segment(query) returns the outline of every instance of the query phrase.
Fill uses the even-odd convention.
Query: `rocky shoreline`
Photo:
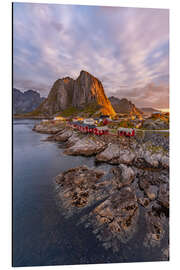
[[[94,156],[96,163],[107,163],[111,165],[110,169],[106,171],[99,170],[95,167],[91,168],[84,166],[69,169],[56,177],[56,182],[58,190],[58,195],[67,216],[75,214],[88,209],[88,213],[82,215],[79,222],[84,222],[86,227],[91,227],[96,236],[106,249],[112,248],[114,252],[120,250],[120,243],[128,243],[134,236],[138,230],[140,216],[142,216],[145,224],[145,229],[146,233],[142,243],[145,248],[159,247],[162,251],[162,256],[159,260],[168,260],[168,237],[164,235],[168,235],[169,213],[169,138],[155,134],[148,137],[139,138],[135,136],[134,138],[119,137],[108,135],[98,137],[94,135],[86,135],[74,130],[60,122],[55,125],[42,122],[34,126],[33,131],[49,134],[51,135],[45,140],[62,142],[65,149],[63,154],[70,155]],[[163,240],[166,244],[161,245]]]

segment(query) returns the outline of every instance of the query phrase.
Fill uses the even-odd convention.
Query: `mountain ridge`
[[[82,70],[79,75],[75,80],[69,77],[62,78],[55,81],[47,97],[43,102],[34,112],[35,114],[53,115],[57,113],[72,107],[79,109],[85,108],[88,104],[97,104],[100,108],[101,114],[109,114],[114,116],[116,114],[109,100],[106,95],[102,84],[99,79],[98,79],[86,71]]]
[[[142,113],[141,110],[134,105],[131,101],[125,98],[120,99],[116,97],[112,96],[110,97],[109,98],[109,99],[116,113],[127,114],[135,115],[139,117],[143,114]]]
[[[27,90],[23,92],[20,90],[16,88],[13,88],[13,114],[19,114],[32,112],[34,110],[42,103],[45,98],[40,96],[40,95],[37,91],[33,90]]]

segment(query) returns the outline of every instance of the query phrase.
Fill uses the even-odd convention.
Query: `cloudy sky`
[[[44,4],[14,3],[13,12],[13,44],[14,48],[13,63],[14,67],[13,86],[19,89],[24,90],[31,89],[38,90],[42,96],[46,96],[55,80],[62,77],[70,76],[76,80],[81,70],[85,70],[101,80],[108,97],[112,95],[121,98],[127,98],[140,107],[152,106],[156,108],[169,108],[169,11],[160,9],[98,7],[49,4]]]

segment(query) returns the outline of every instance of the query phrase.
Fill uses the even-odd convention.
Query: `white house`
[[[89,125],[94,125],[95,124],[95,120],[91,118],[87,118],[89,119],[84,119],[83,123]]]

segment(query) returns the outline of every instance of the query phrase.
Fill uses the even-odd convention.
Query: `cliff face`
[[[39,96],[41,95],[40,94],[33,90],[28,90],[24,92],[24,93],[19,90],[15,88],[13,90],[13,114],[18,114],[31,112],[34,110],[43,102],[44,98]]]
[[[54,83],[48,96],[42,104],[37,108],[37,112],[41,113],[42,114],[52,115],[58,112],[66,109],[69,105],[70,104],[72,104],[73,90],[74,80],[71,78],[67,77],[65,78],[59,79]]]
[[[87,72],[82,70],[79,76],[75,81],[71,78],[67,77],[66,78],[58,79],[54,84],[46,100],[41,104],[37,110],[38,113],[52,115],[56,113],[64,110],[70,107],[81,108],[85,108],[89,104],[93,103],[100,105],[102,114],[107,114],[114,115],[116,114],[110,102],[106,96],[101,82],[96,78]]]
[[[116,113],[128,114],[135,115],[139,116],[142,115],[142,112],[137,108],[136,107],[132,102],[124,98],[122,99],[117,98],[113,96],[109,98],[110,101]]]

